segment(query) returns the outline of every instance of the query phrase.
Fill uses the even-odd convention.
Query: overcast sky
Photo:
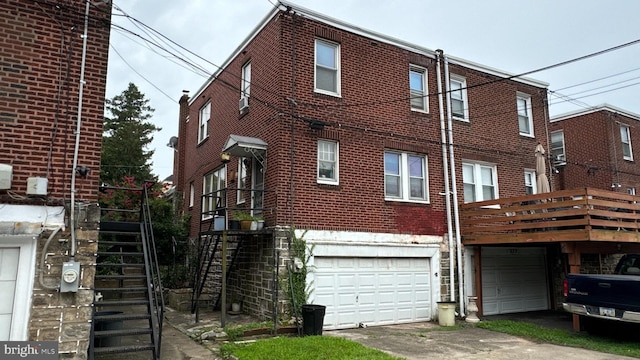
[[[461,0],[453,1],[431,0],[296,0],[296,4],[357,26],[416,44],[433,50],[442,49],[447,54],[515,74],[527,72],[640,39],[640,27],[636,19],[640,11],[640,0],[543,0],[529,1],[497,0]],[[162,180],[172,174],[173,150],[166,146],[171,136],[177,136],[178,101],[184,89],[194,93],[208,79],[141,39],[138,35],[158,43],[158,38],[151,38],[152,32],[122,16],[122,11],[210,62],[202,61],[182,50],[182,54],[211,73],[225,61],[231,53],[272,9],[276,0],[114,0],[113,24],[128,29],[129,33],[112,26],[106,97],[111,98],[125,90],[129,82],[135,83],[147,97],[155,110],[152,121],[163,130],[154,135],[153,172]],[[579,62],[528,75],[549,84],[549,89],[579,100],[571,103],[550,95],[550,114],[554,115],[606,103],[640,115],[640,43]]]

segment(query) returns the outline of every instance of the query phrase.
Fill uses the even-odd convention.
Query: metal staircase
[[[102,208],[96,267],[95,290],[89,359],[111,359],[122,358],[124,352],[126,358],[133,356],[129,353],[137,353],[145,358],[156,359],[160,358],[164,306],[164,302],[148,200],[148,190],[146,185],[142,188],[101,187],[101,191],[126,199],[125,203],[130,204],[125,208]]]

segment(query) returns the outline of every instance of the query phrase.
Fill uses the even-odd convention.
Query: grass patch
[[[594,336],[576,332],[557,329],[551,329],[539,326],[531,323],[506,320],[495,320],[493,321],[483,321],[477,324],[478,327],[494,331],[505,333],[535,341],[549,343],[559,345],[586,349],[606,353],[640,358],[640,348],[637,342],[631,341],[623,341]]]
[[[401,358],[393,357],[381,351],[369,348],[355,342],[341,338],[329,336],[308,336],[304,337],[279,337],[262,340],[253,343],[243,344],[228,343],[221,346],[221,352],[226,359],[231,354],[242,360],[261,360],[284,359],[311,360],[400,360]]]

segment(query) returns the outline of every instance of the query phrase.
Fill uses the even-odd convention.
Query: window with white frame
[[[201,142],[208,137],[208,125],[210,120],[211,108],[211,103],[210,101],[200,109],[199,114],[198,142]]]
[[[327,140],[318,140],[317,161],[317,183],[334,184],[339,184],[338,169],[338,142]]]
[[[189,206],[190,208],[193,207],[195,198],[195,190],[193,182],[191,184],[190,182],[189,199]]]
[[[525,170],[524,173],[525,189],[525,193],[528,195],[535,194],[537,193],[537,189],[536,176],[535,170]]]
[[[247,164],[249,163],[250,159],[244,157],[238,159],[237,185],[237,191],[236,200],[237,204],[244,203],[246,199],[245,198],[245,189],[247,189],[248,174],[247,169]]]
[[[464,196],[464,203],[496,199],[497,197],[497,173],[496,166],[487,164],[466,162],[462,164],[463,174]]]
[[[534,137],[533,126],[532,110],[531,101],[531,97],[524,94],[518,93],[517,98],[517,109],[520,135]]]
[[[241,79],[241,97],[244,98],[248,98],[250,94],[251,76],[251,62],[247,62],[242,68]]]
[[[563,130],[558,131],[551,132],[551,152],[553,163],[556,165],[563,165],[566,161],[564,134]]]
[[[467,94],[466,89],[467,86],[465,78],[460,76],[454,75],[450,75],[450,82],[451,106],[452,117],[459,120],[469,121]]]
[[[426,69],[412,65],[410,68],[409,75],[410,99],[411,109],[414,110],[428,112],[427,90]]]
[[[623,157],[626,161],[627,160],[633,161],[633,156],[630,135],[630,127],[627,125],[622,124],[620,125],[621,141],[622,145]]]
[[[385,195],[385,200],[429,202],[428,191],[427,162],[427,157],[422,155],[391,151],[386,151],[384,155],[384,171],[385,177],[384,181]]]
[[[316,39],[315,42],[315,91],[327,94],[340,96],[340,48],[338,44],[324,40]]]
[[[225,208],[225,197],[222,191],[226,185],[226,173],[224,167],[206,174],[203,178],[202,209],[202,218],[207,219],[212,217],[215,215],[216,209]]]
[[[627,193],[630,195],[634,195],[635,197],[636,193],[636,188],[634,187],[628,187],[627,189]]]

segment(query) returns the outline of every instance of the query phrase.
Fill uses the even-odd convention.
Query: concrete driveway
[[[561,346],[535,343],[521,338],[479,328],[464,322],[458,322],[462,327],[440,327],[437,322],[425,322],[398,325],[382,326],[342,330],[324,331],[322,336],[334,336],[343,337],[407,360],[438,359],[515,359],[520,360],[535,359],[548,360],[552,359],[575,360],[619,360],[632,358]],[[201,328],[215,328],[220,326],[220,312],[202,313],[200,323],[194,324],[192,315],[170,310],[165,313],[166,319],[163,334],[163,343],[162,360],[207,360],[220,359],[208,349],[218,349],[222,341],[216,339],[212,339],[201,344],[196,342],[187,335],[190,330]],[[570,314],[559,312],[535,312],[509,315],[500,315],[486,318],[487,320],[504,319],[532,322],[542,326],[571,330]],[[250,317],[242,315],[227,318],[230,323],[240,323],[255,322]]]
[[[520,338],[471,326],[457,327],[449,329],[441,327],[434,322],[384,326],[332,331],[324,331],[322,335],[343,337],[407,360],[438,359],[516,359],[521,360],[530,359],[597,360],[634,359],[629,357],[619,356],[581,349],[545,344],[539,344]]]

